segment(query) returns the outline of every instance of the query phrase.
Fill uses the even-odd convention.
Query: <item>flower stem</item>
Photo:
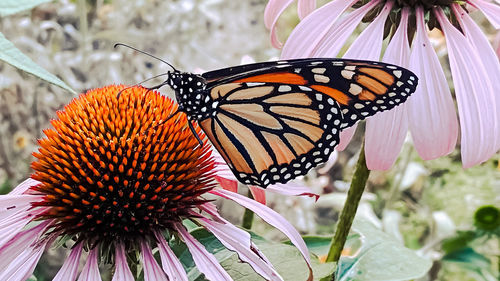
[[[251,229],[253,223],[254,217],[254,212],[248,209],[245,209],[242,221],[242,227],[246,229]],[[249,188],[248,191],[247,197],[251,199],[253,199],[253,196]]]
[[[347,198],[340,216],[339,220],[328,254],[326,261],[329,262],[338,262],[339,259],[353,221],[370,172],[367,168],[364,149],[364,144],[363,144],[360,152],[359,157],[348,193]]]

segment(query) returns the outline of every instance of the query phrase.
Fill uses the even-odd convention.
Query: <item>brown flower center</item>
[[[74,100],[61,111],[57,113],[58,119],[51,122],[54,128],[43,131],[47,137],[39,141],[40,149],[34,155],[38,160],[31,164],[35,172],[32,178],[42,182],[32,190],[46,195],[44,200],[33,205],[48,208],[39,219],[54,219],[54,232],[78,236],[79,240],[97,241],[132,240],[138,236],[150,236],[154,230],[171,229],[171,224],[189,216],[188,210],[205,201],[199,196],[213,188],[213,162],[208,144],[199,149],[197,140],[189,129],[185,115],[180,114],[164,122],[177,108],[171,100],[141,87],[133,87],[122,92],[118,100],[117,95],[124,86],[110,86],[100,89],[92,90]]]

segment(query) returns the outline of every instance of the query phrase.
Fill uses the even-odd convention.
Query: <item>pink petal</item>
[[[99,270],[97,257],[98,253],[98,247],[94,247],[90,252],[85,265],[82,270],[78,279],[78,281],[102,281]]]
[[[307,16],[313,11],[315,10],[316,6],[316,0],[298,0],[298,14],[300,19],[304,19]]]
[[[338,151],[342,151],[347,147],[351,140],[357,128],[357,123],[352,126],[344,129],[343,129],[340,134],[340,140],[338,145],[335,149]]]
[[[336,57],[341,49],[344,45],[347,40],[351,35],[355,29],[359,24],[364,16],[374,7],[379,4],[380,0],[371,1],[347,15],[342,19],[334,24],[328,33],[322,39],[317,45],[316,49],[312,52],[312,56],[317,57]],[[335,2],[343,2],[341,1],[332,1]]]
[[[0,195],[0,220],[5,219],[13,215],[22,213],[26,215],[31,212],[27,212],[27,209],[31,208],[31,203],[36,202],[43,200],[44,195],[15,195],[9,194],[7,195]]]
[[[408,122],[404,104],[389,111],[379,113],[369,118],[366,123],[365,144],[365,151],[367,167],[371,170],[387,170],[394,164],[399,154],[408,130]],[[410,50],[407,31],[408,17],[408,8],[402,9],[402,17],[398,28],[390,42],[385,52],[383,60],[385,62],[406,67],[409,65]]]
[[[370,60],[379,61],[381,52],[383,40],[384,26],[388,15],[393,5],[393,1],[388,1],[380,13],[365,29],[357,38],[352,44],[344,55],[343,58],[357,59]]]
[[[303,196],[314,197],[317,201],[319,197],[319,194],[313,192],[310,188],[306,186],[298,180],[294,180],[285,184],[278,183],[267,187],[266,190],[269,191],[280,194],[288,196]]]
[[[452,6],[453,10],[461,25],[462,30],[464,31],[465,35],[469,42],[476,50],[480,57],[482,63],[485,68],[493,88],[493,93],[500,93],[500,83],[496,83],[493,81],[500,81],[500,63],[496,54],[485,35],[470,16],[459,5],[453,4]],[[500,111],[500,99],[495,98],[497,115]],[[497,143],[495,146],[496,150],[500,145],[500,140],[497,134]]]
[[[28,248],[23,251],[14,257],[14,259],[5,270],[0,270],[0,280],[5,281],[23,281],[27,279],[32,275],[35,268],[49,240],[46,240],[36,247],[34,248]]]
[[[283,12],[294,0],[270,0],[267,5],[265,9],[264,16],[264,21],[265,25],[271,32],[270,37],[271,35],[271,41],[272,45],[276,48],[281,48],[282,44],[278,39],[276,33],[276,24],[279,17]]]
[[[24,193],[28,191],[28,189],[39,184],[40,184],[40,182],[32,179],[30,178],[27,179],[21,183],[8,194],[13,195],[19,195]]]
[[[27,249],[33,248],[33,244],[37,241],[44,232],[46,228],[50,223],[50,221],[45,221],[30,229],[25,230],[20,232],[16,235],[7,243],[3,245],[0,249],[0,272],[3,272],[21,253]]]
[[[161,280],[167,281],[169,280],[166,275],[156,261],[152,254],[152,252],[149,246],[145,241],[141,241],[141,256],[142,262],[144,269],[144,280],[147,281],[163,281]]]
[[[79,262],[82,251],[82,243],[80,243],[73,247],[69,256],[65,261],[63,265],[54,278],[53,281],[71,281],[75,280],[77,275],[78,271]]]
[[[386,19],[391,9],[393,2],[387,2],[379,16],[363,31],[353,43],[343,57],[346,58],[372,60],[378,61],[382,49],[384,26]],[[354,12],[346,18],[342,28],[343,28],[347,31],[341,40],[333,42],[331,45],[324,45],[328,47],[327,55],[336,56],[339,51],[348,37],[353,31],[367,12],[371,10],[372,6],[378,4],[378,1],[372,1],[370,2]],[[355,125],[350,128],[342,130],[340,137],[340,141],[337,150],[340,151],[344,150],[350,142],[358,125]],[[325,57],[325,52],[320,55]]]
[[[287,59],[292,58],[310,57],[313,53],[313,50],[317,47],[319,43],[332,29],[337,19],[346,9],[354,4],[358,0],[350,0],[346,1],[331,1],[313,12],[299,23],[292,32],[288,38],[283,48],[281,58]]]
[[[415,92],[408,100],[406,104],[408,111],[408,122],[415,148],[420,156],[425,160],[433,159],[450,153],[454,149],[458,134],[458,125],[453,100],[442,67],[427,35],[427,31],[425,26],[423,10],[418,7],[416,11],[417,25],[417,31],[410,58],[410,68],[419,78],[419,84]]]
[[[219,189],[215,189],[210,191],[210,193],[220,196],[224,198],[230,199],[247,208],[251,210],[265,221],[285,234],[290,240],[299,250],[310,267],[310,260],[307,248],[302,238],[292,225],[276,212],[268,207],[246,197],[229,191]]]
[[[127,260],[125,253],[125,249],[123,244],[119,243],[116,243],[115,256],[115,270],[112,281],[135,281],[135,279],[128,265]]]
[[[165,272],[170,280],[188,281],[187,275],[182,265],[174,253],[169,246],[167,242],[161,233],[157,232],[156,231],[155,235],[159,242],[158,247],[164,272]]]
[[[496,4],[490,2],[479,0],[470,0],[466,1],[468,2],[482,11],[485,16],[490,22],[494,27],[496,29],[500,29],[500,6]]]
[[[256,272],[267,280],[283,280],[273,267],[273,266],[259,256],[252,250],[253,246],[250,239],[250,234],[225,221],[224,223],[219,223],[205,218],[201,218],[197,220],[206,228],[215,235],[220,242],[228,249],[236,252],[241,260],[248,263]]]
[[[441,9],[434,9],[437,18],[445,34],[450,63],[458,105],[461,128],[461,143],[462,161],[464,169],[487,160],[496,152],[497,148],[498,125],[497,124],[499,119],[496,110],[496,103],[492,85],[488,75],[481,61],[480,56],[474,48],[467,40],[464,35],[449,23]]]
[[[194,237],[189,234],[181,224],[176,224],[175,227],[178,232],[185,242],[192,256],[198,270],[203,273],[208,280],[217,281],[221,281],[226,280],[231,281],[232,279],[226,271],[222,267],[216,259],[215,256],[208,252],[201,243],[197,241]]]
[[[265,189],[262,188],[257,186],[248,186],[248,187],[250,190],[254,200],[260,203],[265,205],[266,203],[266,198]]]

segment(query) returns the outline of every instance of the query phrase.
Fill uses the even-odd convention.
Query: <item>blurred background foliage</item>
[[[24,54],[49,72],[55,75],[77,92],[114,83],[133,84],[168,70],[161,62],[124,48],[114,49],[113,45],[118,42],[126,43],[167,60],[180,69],[187,71],[201,71],[239,64],[242,58],[263,61],[278,57],[280,52],[269,45],[268,32],[263,25],[263,13],[267,0],[238,1],[224,0],[139,0],[39,1],[18,1],[14,8],[0,4],[0,33]],[[357,215],[377,226],[396,241],[433,262],[432,270],[417,280],[499,280],[500,254],[500,172],[497,154],[488,162],[466,170],[462,170],[458,150],[446,157],[431,161],[422,161],[413,149],[409,136],[400,157],[391,171],[373,171]],[[57,111],[76,96],[72,93],[15,68],[7,63],[0,63],[0,193],[7,193],[30,174],[31,153],[37,149],[37,141]],[[302,233],[310,235],[331,235],[344,200],[362,138],[360,129],[347,150],[339,153],[337,160],[332,166],[320,168],[303,179],[314,191],[322,195],[317,203],[311,198],[292,198],[269,194],[268,205],[287,217]],[[66,254],[63,248],[50,250],[36,269],[37,280],[49,280],[57,271]],[[299,22],[294,8],[290,8],[279,21],[282,39]],[[222,212],[234,222],[239,223],[243,211],[228,203],[218,204]],[[252,229],[267,238],[280,239],[281,234],[257,220]],[[438,51],[444,42],[438,33],[433,40]],[[169,90],[163,87],[162,92],[170,96]]]

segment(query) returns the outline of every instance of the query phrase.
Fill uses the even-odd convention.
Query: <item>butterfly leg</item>
[[[200,138],[198,134],[196,132],[190,120],[187,121],[187,122],[190,129],[193,134],[198,141],[200,145],[201,148],[203,146],[203,142]]]

